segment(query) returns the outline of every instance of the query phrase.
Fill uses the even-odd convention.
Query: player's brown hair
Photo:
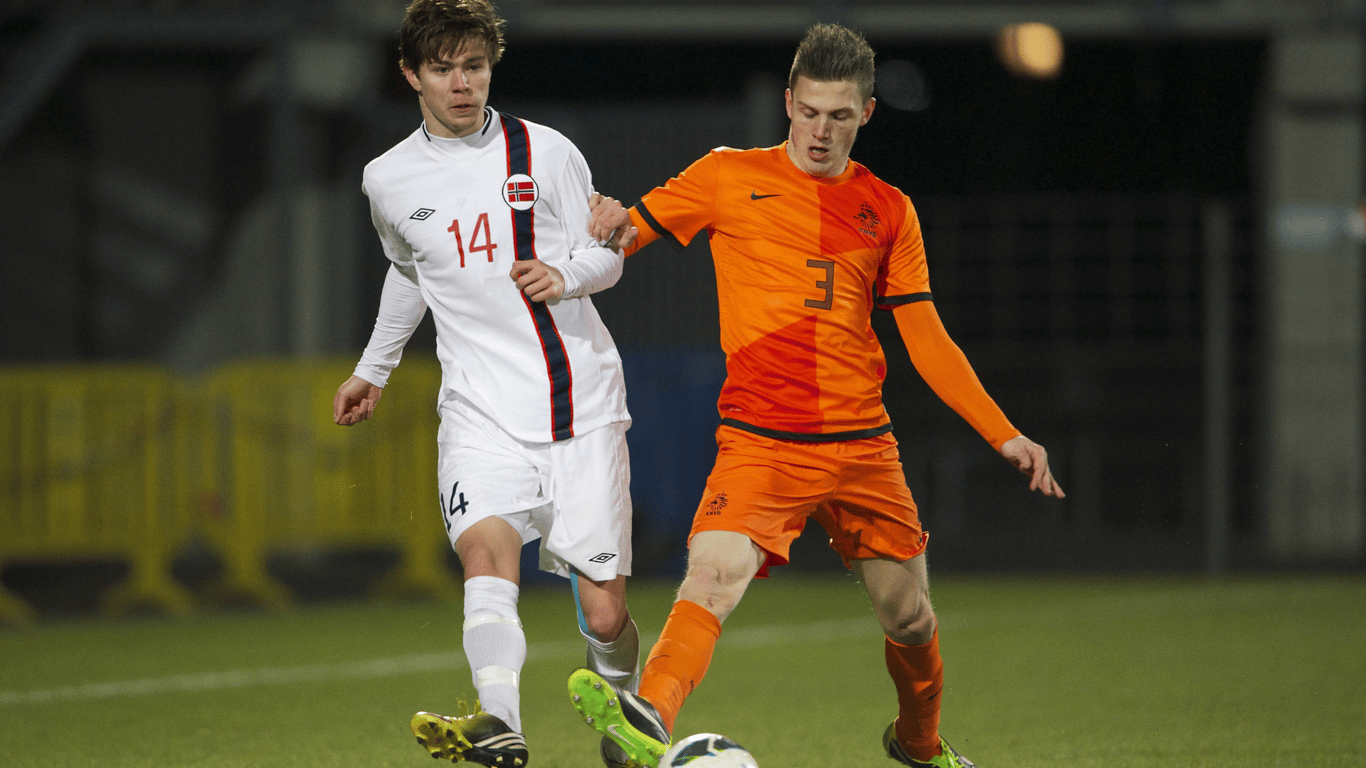
[[[856,84],[864,102],[872,97],[875,79],[874,52],[861,34],[841,25],[825,23],[811,27],[797,48],[789,78],[789,88],[794,88],[799,75],[820,82],[848,81]]]
[[[498,63],[504,49],[502,29],[504,23],[488,0],[413,0],[407,7],[399,35],[400,65],[415,72],[425,63],[435,61],[456,51],[466,42],[481,42],[487,47],[490,65]]]

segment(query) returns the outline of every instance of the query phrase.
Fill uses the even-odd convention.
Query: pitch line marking
[[[288,667],[268,667],[74,685],[24,691],[0,691],[0,707],[112,699],[172,692],[196,692],[260,686],[386,677],[403,674],[468,668],[463,653],[452,652],[382,658],[337,664]],[[788,624],[728,629],[724,643],[729,647],[759,648],[786,644],[864,637],[880,640],[881,635],[871,614],[856,617],[803,624]],[[1244,607],[1266,603],[1269,595],[1264,585],[1227,585],[1212,589],[1192,589],[1175,602],[1168,596],[1125,593],[1125,599],[1136,601],[1130,613],[1159,616],[1206,612],[1212,604],[1226,610],[1231,604]],[[1061,600],[1031,614],[1025,621],[1032,623],[1052,623],[1076,619],[1091,609],[1107,606],[1115,599],[1110,595]],[[569,641],[529,643],[527,663],[582,653],[582,644]],[[982,612],[969,609],[938,611],[939,624],[961,631],[974,629],[992,620]],[[1295,589],[1297,600],[1327,599],[1325,594]],[[652,647],[657,636],[640,635],[641,647]],[[1285,584],[1276,594],[1287,591]]]
[[[283,667],[267,667],[71,685],[31,690],[0,690],[0,707],[115,699],[175,692],[199,692],[252,687],[388,677],[419,672],[449,671],[467,668],[466,659],[461,651],[380,658],[345,663]],[[877,634],[876,624],[869,618],[795,625],[773,625],[733,630],[727,636],[727,646],[751,648]],[[567,641],[528,643],[527,663],[582,653],[583,644]],[[655,638],[642,635],[641,646],[652,647]]]

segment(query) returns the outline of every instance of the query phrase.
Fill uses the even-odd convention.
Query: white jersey
[[[621,357],[587,294],[614,284],[621,274],[621,256],[593,242],[587,232],[591,175],[576,146],[555,130],[487,109],[483,130],[457,140],[433,136],[423,126],[365,167],[363,188],[370,201],[374,225],[392,266],[382,295],[379,319],[355,375],[382,387],[426,309],[431,309],[437,332],[437,354],[444,374],[440,403],[475,407],[520,441],[540,443],[566,439],[610,423],[628,420]],[[514,260],[537,258],[564,274],[565,295],[553,302],[534,302],[522,295],[509,275]]]

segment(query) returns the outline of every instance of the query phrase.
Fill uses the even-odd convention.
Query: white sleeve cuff
[[[560,266],[560,270],[565,282],[564,298],[580,298],[610,288],[618,282],[623,272],[624,258],[621,254],[601,245],[571,251],[571,259]]]

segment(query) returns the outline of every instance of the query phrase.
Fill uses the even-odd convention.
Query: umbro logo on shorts
[[[603,552],[589,559],[589,562],[598,563],[605,563],[616,557],[615,553]]]
[[[408,218],[416,220],[424,220],[434,213],[434,209],[424,208],[420,208]]]

